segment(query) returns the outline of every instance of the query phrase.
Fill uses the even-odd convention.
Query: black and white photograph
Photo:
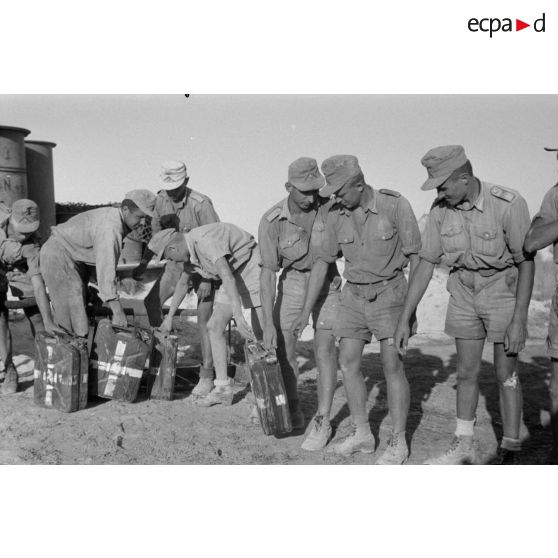
[[[482,95],[183,95],[91,95],[3,96],[0,134],[2,227],[2,418],[1,459],[3,463],[74,464],[554,464],[558,462],[558,319],[554,293],[558,208],[556,189],[558,96]]]

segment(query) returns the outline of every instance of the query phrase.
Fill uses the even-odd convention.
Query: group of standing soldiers
[[[318,370],[318,406],[301,447],[311,452],[327,448],[341,455],[376,451],[367,411],[367,389],[361,369],[363,348],[374,336],[380,343],[381,360],[386,381],[392,433],[378,464],[403,464],[410,454],[405,432],[411,391],[402,365],[409,337],[416,331],[415,312],[436,267],[443,260],[450,268],[448,287],[450,295],[445,332],[455,338],[457,355],[457,423],[454,437],[445,453],[426,461],[431,464],[477,463],[473,439],[482,351],[486,340],[494,344],[494,365],[499,386],[504,434],[492,463],[509,464],[520,463],[522,395],[517,369],[517,355],[525,345],[527,317],[534,276],[534,253],[545,246],[558,243],[558,189],[554,187],[546,194],[540,211],[531,223],[526,202],[517,191],[478,180],[462,146],[444,146],[431,149],[421,160],[429,175],[421,189],[437,191],[422,237],[410,203],[398,192],[369,186],[355,156],[338,154],[323,161],[320,170],[315,159],[303,157],[289,164],[286,197],[265,212],[260,222],[258,240],[235,224],[221,223],[209,197],[189,188],[185,163],[172,161],[163,164],[157,196],[148,190],[129,191],[119,208],[101,208],[85,212],[56,227],[41,249],[35,235],[39,218],[37,206],[29,200],[18,201],[0,227],[0,259],[5,270],[24,269],[31,282],[44,323],[38,325],[52,331],[60,327],[79,336],[87,336],[88,322],[85,310],[86,264],[95,265],[100,299],[111,308],[115,325],[127,323],[117,291],[116,270],[124,237],[151,224],[154,233],[133,276],[139,278],[154,256],[167,262],[158,287],[162,304],[172,295],[169,311],[156,325],[170,332],[173,318],[186,294],[194,288],[198,297],[198,316],[203,360],[199,380],[191,395],[195,404],[204,407],[233,404],[233,382],[227,375],[226,326],[232,317],[244,338],[260,338],[267,349],[276,349],[285,386],[294,430],[307,426],[298,398],[296,342],[312,317],[315,357]],[[558,298],[555,294],[551,310],[548,343],[552,360],[551,405],[554,448],[552,460],[558,457]],[[331,410],[339,361],[354,429],[348,437],[332,441]],[[17,375],[11,359],[5,304],[0,305],[0,354],[6,369],[3,394],[17,391]],[[345,262],[343,287],[336,261],[343,256]],[[246,321],[242,308],[252,310],[251,326]],[[410,263],[408,281],[403,272]],[[334,341],[339,338],[339,359]]]

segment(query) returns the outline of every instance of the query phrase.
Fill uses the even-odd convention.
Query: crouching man
[[[11,394],[17,391],[18,381],[17,372],[12,360],[12,344],[8,321],[9,313],[6,304],[8,285],[12,286],[12,292],[21,298],[34,296],[37,306],[23,308],[34,336],[37,331],[45,330],[52,332],[55,328],[44,283],[39,266],[39,239],[36,233],[40,225],[39,208],[33,200],[21,199],[14,202],[9,216],[0,221],[0,357],[4,364],[6,374],[2,387],[2,395]]]
[[[219,404],[231,405],[233,398],[232,383],[227,374],[227,348],[225,332],[229,319],[234,318],[240,333],[246,339],[261,338],[261,325],[262,321],[259,280],[260,276],[260,257],[254,237],[235,225],[227,223],[213,223],[198,227],[187,233],[177,232],[171,229],[166,229],[155,234],[147,247],[159,257],[183,264],[183,270],[174,292],[169,311],[161,327],[161,331],[170,332],[172,328],[172,320],[187,292],[190,277],[194,272],[207,279],[218,280],[222,282],[215,295],[213,313],[208,322],[208,329],[216,376],[214,388],[206,395],[195,397],[194,402],[198,405],[207,407]],[[242,309],[252,309],[252,329],[245,320]]]

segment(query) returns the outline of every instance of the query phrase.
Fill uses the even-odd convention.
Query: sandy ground
[[[265,436],[259,426],[247,421],[250,408],[246,389],[239,387],[232,407],[203,409],[194,406],[188,396],[192,385],[187,381],[177,381],[176,400],[169,402],[148,400],[143,392],[138,402],[132,404],[97,399],[81,412],[65,414],[35,406],[33,402],[32,362],[32,340],[25,319],[16,319],[12,324],[16,358],[21,378],[21,389],[16,395],[0,397],[0,464],[352,464],[372,464],[386,444],[390,429],[385,386],[376,342],[367,347],[363,367],[369,392],[368,403],[370,420],[377,443],[376,455],[344,459],[326,452],[308,453],[300,449],[304,431],[280,439]],[[428,456],[446,448],[454,428],[455,382],[455,352],[453,343],[440,332],[444,309],[443,292],[435,288],[438,280],[429,292],[419,313],[423,334],[416,337],[405,361],[412,393],[408,430],[412,453],[409,464],[419,464]],[[522,356],[519,372],[524,392],[524,413],[522,436],[525,442],[525,463],[543,463],[550,448],[549,417],[547,403],[548,362],[541,339],[533,339]],[[498,407],[497,388],[492,371],[491,346],[484,351],[477,428],[478,454],[484,462],[494,453],[501,433],[501,419]],[[316,369],[308,333],[300,344],[301,400],[308,422],[316,409]],[[340,374],[333,409],[333,423],[338,437],[349,429],[349,415]],[[536,308],[531,321],[539,322],[541,309]],[[190,333],[195,337],[195,328],[190,325]],[[181,375],[191,378],[186,370]]]

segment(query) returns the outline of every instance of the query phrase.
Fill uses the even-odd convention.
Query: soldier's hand
[[[196,295],[197,293],[198,300],[202,301],[209,297],[211,293],[212,287],[211,281],[207,280],[201,280]]]
[[[290,334],[294,336],[299,340],[304,330],[307,326],[309,321],[309,315],[303,312],[301,312],[293,322],[290,328]]]
[[[507,355],[515,355],[525,348],[526,328],[524,323],[518,320],[512,320],[507,329],[504,338],[504,349]]]
[[[275,349],[277,348],[277,333],[276,328],[272,325],[271,325],[264,328],[263,335],[263,345],[266,350]]]
[[[158,329],[159,329],[159,331],[165,335],[167,335],[171,332],[172,328],[172,318],[171,318],[167,315]]]
[[[50,334],[57,333],[66,333],[63,329],[59,328],[54,322],[49,322],[45,321],[44,324],[46,332]]]
[[[120,311],[114,312],[113,313],[112,319],[112,323],[114,326],[121,327],[127,327],[128,325],[127,319],[125,314],[121,309]]]
[[[235,320],[237,328],[240,333],[245,339],[254,341],[255,337],[254,333],[242,314],[233,316]]]
[[[410,329],[408,324],[399,322],[393,337],[395,346],[400,356],[404,356],[407,350],[408,342],[410,335]]]

